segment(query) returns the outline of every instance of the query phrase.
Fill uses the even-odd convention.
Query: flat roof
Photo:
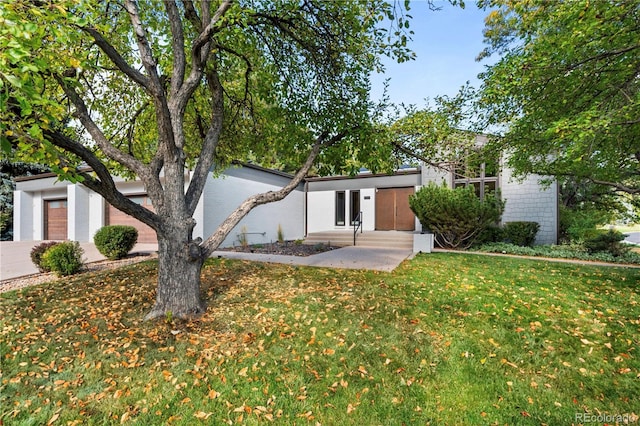
[[[402,176],[406,175],[421,174],[420,170],[416,168],[409,169],[403,170],[398,170],[392,174],[382,173],[360,173],[356,175],[350,176],[337,176],[315,177],[305,179],[310,182],[328,181],[343,180],[353,179],[368,178],[385,177],[394,176]]]

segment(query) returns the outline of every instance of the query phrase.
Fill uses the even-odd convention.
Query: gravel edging
[[[107,260],[98,261],[85,264],[79,274],[112,269],[157,258],[157,253],[134,253],[122,259],[113,261]],[[61,279],[65,279],[69,277],[59,277],[53,273],[38,273],[25,276],[0,281],[0,293],[16,290],[48,282],[53,282]]]

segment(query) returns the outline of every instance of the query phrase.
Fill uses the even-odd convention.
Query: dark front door
[[[415,229],[415,217],[409,206],[409,196],[415,193],[413,187],[405,188],[379,188],[376,193],[375,211],[376,216],[375,220],[376,226],[376,230],[392,230],[411,231]]]
[[[60,200],[46,200],[44,208],[45,217],[44,219],[45,227],[44,238],[47,240],[66,240],[68,235],[67,230],[67,199],[62,199]]]

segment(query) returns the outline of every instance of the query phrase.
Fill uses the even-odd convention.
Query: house
[[[541,225],[536,240],[536,244],[553,244],[557,242],[558,226],[558,189],[555,182],[546,187],[539,184],[539,176],[531,176],[523,181],[514,180],[508,168],[482,164],[472,172],[465,170],[446,171],[425,166],[401,169],[390,175],[383,175],[364,172],[352,177],[327,177],[309,178],[282,201],[257,207],[240,222],[224,242],[223,246],[238,245],[243,238],[251,244],[277,241],[279,227],[287,240],[301,239],[310,234],[318,232],[352,230],[354,222],[362,225],[362,231],[421,231],[421,225],[409,207],[408,197],[428,182],[445,183],[452,188],[464,185],[473,185],[480,197],[487,191],[499,189],[507,204],[501,221],[535,221]],[[80,241],[92,241],[93,236],[100,227],[111,224],[129,224],[139,228],[139,242],[156,242],[155,233],[150,228],[112,207],[97,194],[81,185],[57,181],[55,176],[48,174],[17,179],[14,197],[14,240],[70,239]],[[291,175],[246,164],[241,167],[230,168],[217,178],[212,176],[207,183],[194,216],[197,222],[193,237],[207,237],[247,197],[256,193],[279,189],[290,180]],[[117,186],[121,192],[148,208],[153,208],[140,181],[117,180]]]
[[[74,240],[82,242],[92,241],[94,235],[102,226],[120,224],[135,226],[139,232],[138,242],[153,243],[157,241],[155,233],[150,227],[111,206],[98,194],[79,184],[60,181],[52,174],[42,174],[17,179],[14,194],[14,240]],[[244,199],[256,193],[279,189],[290,181],[291,175],[252,165],[228,168],[218,177],[210,176],[194,214],[197,223],[194,229],[194,237],[211,235],[218,226]],[[277,240],[279,227],[286,239],[299,239],[304,237],[304,185],[301,184],[282,201],[257,207],[245,217],[223,243],[223,247],[237,245],[245,238],[248,243],[267,243]],[[114,178],[117,187],[125,196],[150,209],[154,209],[141,182]],[[185,179],[188,186],[190,175]]]
[[[444,183],[451,188],[462,186],[473,186],[480,197],[487,191],[500,190],[501,197],[506,203],[501,223],[516,221],[533,221],[540,225],[535,244],[556,244],[558,233],[558,187],[555,181],[547,186],[539,184],[541,176],[531,175],[522,180],[514,179],[512,170],[505,166],[504,158],[496,158],[494,164],[483,163],[467,164],[452,170],[440,169],[428,166],[401,169],[390,175],[381,175],[365,172],[353,177],[324,177],[308,179],[306,191],[307,209],[307,234],[351,229],[353,224],[361,222],[363,231],[381,230],[422,231],[421,226],[409,206],[408,197],[429,182]],[[486,137],[478,135],[475,142],[479,146],[486,142]]]

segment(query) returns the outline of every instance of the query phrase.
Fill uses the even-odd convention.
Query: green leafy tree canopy
[[[500,54],[499,60],[482,75],[481,102],[487,113],[487,125],[504,126],[506,131],[496,144],[510,153],[509,163],[519,174],[537,173],[545,175],[566,176],[609,187],[620,193],[640,194],[640,50],[640,4],[637,0],[620,2],[598,1],[554,1],[538,0],[519,2],[500,0],[487,0],[478,3],[491,11],[486,19],[485,40],[487,46],[479,58]]]

